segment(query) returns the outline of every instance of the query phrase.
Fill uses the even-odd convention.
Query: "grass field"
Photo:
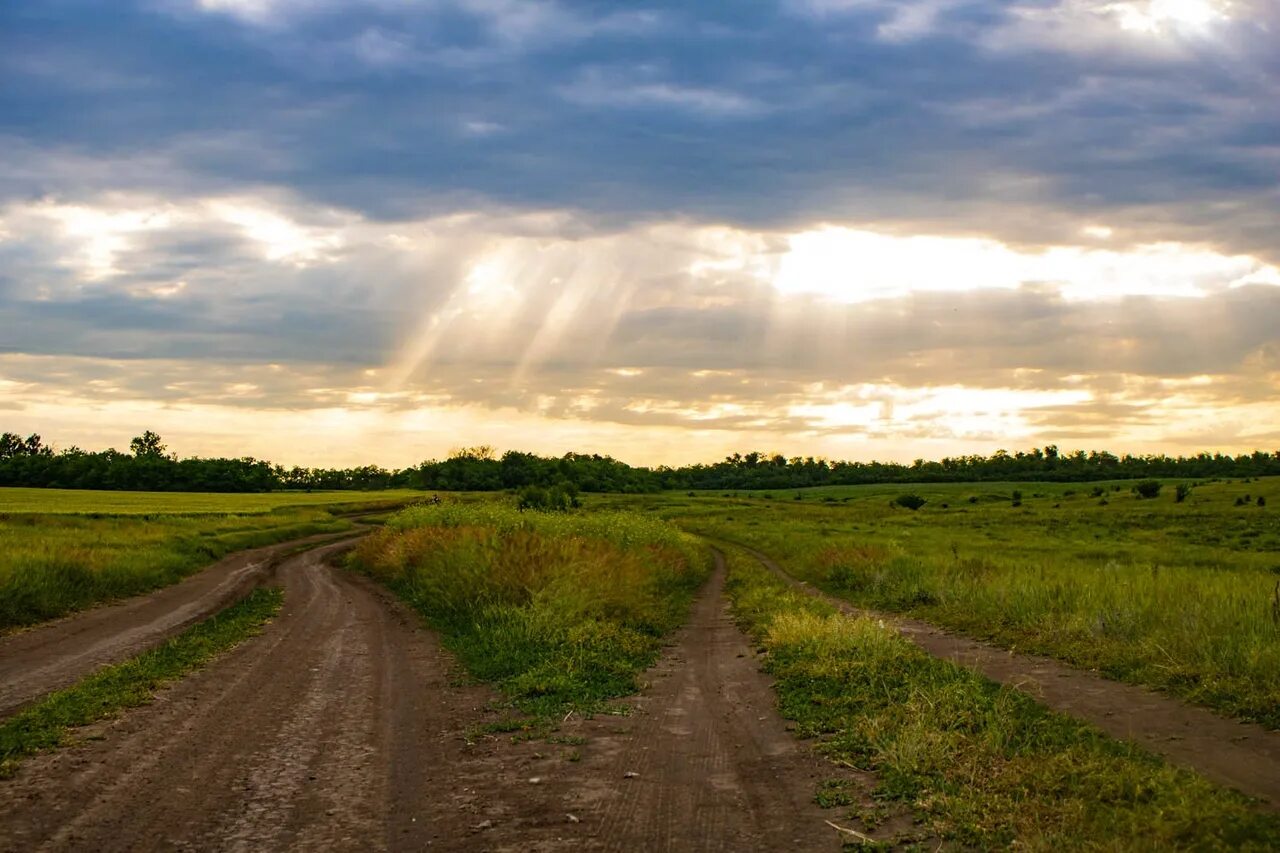
[[[385,529],[365,539],[352,555],[352,565],[385,583],[421,612],[473,676],[497,684],[522,711],[537,716],[596,708],[609,699],[635,692],[637,674],[656,660],[663,636],[682,622],[692,596],[709,570],[709,557],[703,545],[666,522],[631,513],[560,514],[516,511],[513,506],[492,502],[447,504],[409,509],[391,518]]]
[[[676,496],[611,502],[644,506],[694,531],[754,546],[774,556],[791,574],[865,607],[912,615],[1020,650],[1046,654],[1126,680],[1153,686],[1245,719],[1280,728],[1280,481],[1274,479],[1200,484],[1180,503],[1171,483],[1154,499],[1141,499],[1129,491],[1133,484],[951,484],[940,486],[852,487],[726,496]],[[892,504],[894,497],[914,492],[927,501],[917,512]]]
[[[221,493],[147,492],[72,490],[0,487],[0,515],[20,513],[66,514],[143,515],[233,514],[240,515],[269,513],[282,508],[291,508],[346,505],[347,508],[399,504],[422,498],[424,493],[411,490],[300,492],[278,492],[235,494]]]
[[[790,589],[747,556],[731,550],[728,588],[735,614],[766,652],[766,667],[776,679],[782,713],[797,723],[798,734],[819,739],[820,751],[833,760],[877,773],[874,807],[856,807],[852,816],[874,827],[888,804],[905,803],[923,823],[914,833],[943,838],[965,849],[1100,850],[1224,849],[1271,850],[1280,844],[1280,817],[1255,811],[1244,798],[1046,709],[1015,689],[1000,687],[961,667],[932,658],[875,619],[838,616],[830,606]],[[857,803],[857,795],[836,785],[826,786],[820,796],[828,803]]]
[[[34,624],[106,601],[143,593],[175,582],[230,552],[320,533],[352,529],[352,523],[340,517],[342,513],[398,507],[422,494],[408,491],[243,494],[142,493],[0,488],[0,631]]]

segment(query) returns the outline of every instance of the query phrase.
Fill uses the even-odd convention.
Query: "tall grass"
[[[1269,850],[1280,844],[1280,818],[1255,812],[1245,799],[1043,707],[1012,688],[998,686],[961,667],[932,658],[877,620],[839,616],[823,603],[794,592],[747,557],[732,552],[728,588],[736,615],[767,651],[766,667],[776,677],[782,713],[797,722],[798,733],[821,739],[820,749],[832,758],[877,773],[876,799],[909,803],[929,830],[968,849],[1222,849]]]
[[[351,524],[319,509],[291,510],[258,515],[145,516],[0,515],[0,631],[35,624],[105,601],[140,594],[176,582],[230,552],[314,534],[349,529]]]
[[[709,570],[705,548],[667,522],[628,513],[574,514],[523,512],[496,503],[448,504],[409,509],[393,517],[385,528],[362,542],[352,555],[352,565],[388,585],[428,618],[473,676],[496,683],[525,711],[539,715],[568,708],[589,709],[610,698],[634,692],[636,674],[656,660],[662,636],[680,624],[693,593]]]
[[[1127,680],[1163,689],[1241,718],[1280,728],[1280,604],[1276,605],[1280,566],[1280,516],[1269,515],[1270,507],[1234,508],[1233,494],[1245,487],[1258,494],[1276,490],[1276,482],[1197,487],[1189,502],[1139,500],[1123,492],[1104,506],[1086,495],[1063,496],[1061,490],[1035,498],[1036,484],[1023,484],[1025,507],[1013,508],[1008,500],[982,500],[942,509],[941,491],[919,512],[890,508],[885,498],[834,505],[789,501],[709,502],[669,511],[693,529],[770,552],[792,574],[865,607],[916,615],[939,624],[1023,650],[1047,654]]]

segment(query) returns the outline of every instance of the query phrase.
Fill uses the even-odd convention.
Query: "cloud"
[[[1017,438],[1121,436],[1143,447],[1207,437],[1230,444],[1264,439],[1280,376],[1280,245],[1280,62],[1273,45],[1280,21],[1273,3],[1172,0],[1013,2],[838,0],[768,4],[656,3],[636,11],[588,2],[255,0],[153,0],[102,7],[74,0],[60,5],[7,4],[0,16],[0,243],[0,404],[52,424],[55,406],[108,406],[141,419],[167,407],[238,430],[255,411],[296,427],[307,415],[408,429],[428,412],[469,431],[497,412],[567,440],[597,428],[660,452],[643,430],[689,431],[689,453],[752,440],[814,442],[834,453],[910,445],[952,449]],[[1195,415],[1196,406],[1220,413],[1218,425]]]

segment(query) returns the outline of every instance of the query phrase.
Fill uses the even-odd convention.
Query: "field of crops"
[[[847,487],[789,492],[667,496],[629,501],[676,520],[689,530],[756,547],[777,558],[793,575],[862,606],[909,614],[1024,651],[1046,654],[1123,679],[1152,686],[1249,720],[1280,728],[1280,481],[1272,479],[1188,484],[1191,491],[1178,501],[1175,483],[1166,484],[1154,498],[1139,498],[1131,482],[1095,484],[950,484],[934,486]],[[906,493],[926,501],[917,511],[894,502]]]

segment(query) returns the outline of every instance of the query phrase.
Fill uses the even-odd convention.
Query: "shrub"
[[[520,511],[529,510],[556,512],[564,512],[581,505],[577,495],[578,491],[576,485],[565,483],[546,488],[534,485],[523,487],[518,493],[517,506]]]
[[[1146,480],[1138,483],[1133,486],[1133,490],[1141,499],[1152,499],[1158,496],[1162,488],[1162,484],[1158,481],[1154,480]]]
[[[1185,483],[1180,483],[1176,485],[1175,494],[1175,502],[1180,503],[1184,501],[1189,495],[1191,491],[1191,486]]]
[[[1264,496],[1259,496],[1256,501],[1256,505],[1263,508],[1266,504],[1266,500]]]
[[[914,511],[919,509],[927,503],[926,499],[914,493],[906,493],[896,497],[893,502],[894,504]]]

